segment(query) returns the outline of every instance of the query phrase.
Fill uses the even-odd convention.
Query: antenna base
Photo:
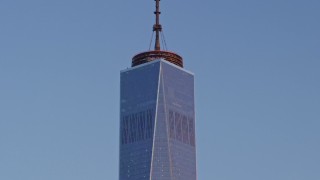
[[[180,67],[183,67],[183,58],[177,54],[173,52],[156,50],[157,51],[149,51],[140,53],[136,55],[132,58],[132,67],[149,62],[155,60],[159,59],[163,59]]]

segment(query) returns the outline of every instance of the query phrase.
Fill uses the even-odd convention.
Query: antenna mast
[[[160,8],[160,0],[155,0],[156,4],[156,10],[154,13],[156,17],[156,21],[154,25],[153,26],[153,35],[155,31],[155,43],[154,50],[150,51],[150,46],[149,47],[149,51],[143,52],[136,55],[132,58],[132,67],[149,62],[156,60],[162,59],[174,64],[178,66],[183,68],[183,58],[177,54],[173,52],[161,50],[160,41],[160,36],[162,33],[162,27],[160,23],[160,13],[161,15]],[[152,38],[150,44],[151,46],[152,40]],[[164,41],[164,45],[166,44],[165,41]],[[162,40],[163,40],[165,39],[163,37]]]
[[[155,0],[156,2],[156,11],[154,13],[156,16],[156,23],[153,27],[153,31],[157,32],[156,33],[155,44],[155,50],[158,51],[160,50],[160,32],[162,31],[162,27],[160,23],[160,13],[161,15],[160,8],[160,0]]]

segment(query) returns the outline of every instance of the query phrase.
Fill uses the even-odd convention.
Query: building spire
[[[162,27],[160,23],[160,13],[161,15],[160,8],[160,0],[155,0],[156,4],[156,10],[154,13],[156,17],[156,21],[154,25],[153,26],[153,32],[152,37],[149,48],[149,51],[143,52],[136,55],[132,58],[132,67],[152,61],[162,59],[174,64],[178,66],[183,68],[183,58],[177,54],[176,53],[164,50],[161,50],[160,39],[160,35],[164,35],[162,33]],[[152,43],[154,31],[155,33],[155,43],[154,50],[150,51],[150,47]],[[165,46],[165,40],[163,37],[164,44]]]
[[[155,50],[158,51],[160,50],[160,32],[162,31],[162,27],[160,23],[160,13],[161,15],[160,8],[160,0],[155,0],[156,2],[156,11],[154,13],[156,16],[156,22],[153,27],[153,31],[157,32],[156,33],[155,42]]]

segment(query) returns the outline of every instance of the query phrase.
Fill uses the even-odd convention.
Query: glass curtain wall
[[[196,180],[196,160],[195,133],[194,90],[194,78],[193,74],[164,60],[159,60],[148,63],[121,72],[120,135],[120,180],[139,180],[143,179],[162,180]]]

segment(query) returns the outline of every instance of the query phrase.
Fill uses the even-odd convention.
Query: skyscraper
[[[194,74],[184,69],[182,57],[172,52],[161,50],[160,43],[160,36],[162,32],[162,27],[159,22],[160,11],[159,10],[159,0],[156,0],[156,22],[153,28],[155,35],[155,50],[141,53],[133,57],[131,68],[121,71],[120,114],[120,159],[119,180],[197,180],[196,163],[195,122],[194,91]]]

